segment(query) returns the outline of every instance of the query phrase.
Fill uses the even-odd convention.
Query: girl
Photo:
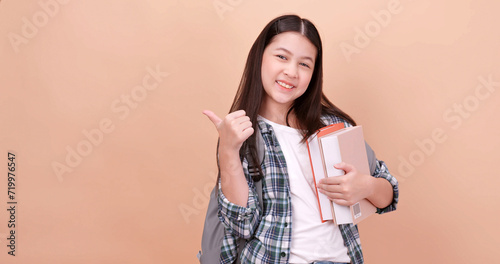
[[[322,92],[322,43],[316,28],[309,20],[293,15],[285,15],[272,20],[262,31],[251,48],[240,84],[229,114],[222,119],[207,109],[203,112],[215,125],[219,134],[218,154],[219,176],[218,183],[219,217],[226,227],[226,231],[221,250],[220,263],[234,263],[237,257],[244,263],[363,263],[363,259],[357,225],[336,225],[331,221],[321,222],[306,145],[306,140],[320,128],[333,123],[343,122],[346,127],[355,125],[354,120],[330,102]],[[336,168],[344,170],[346,175],[324,179],[319,186],[319,191],[325,194],[336,203],[342,205],[351,205],[362,199],[366,198],[378,208],[378,214],[395,210],[398,199],[398,185],[396,179],[390,175],[384,162],[377,160],[375,175],[362,175],[350,164],[337,164]],[[263,137],[265,153],[263,162],[258,159],[257,132]],[[238,236],[248,240],[238,257],[235,241]],[[262,179],[262,194],[256,193],[255,182]],[[262,195],[263,204],[259,204],[257,195]]]

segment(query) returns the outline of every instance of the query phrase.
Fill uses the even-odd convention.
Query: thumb
[[[216,114],[209,110],[204,110],[202,113],[206,115],[216,127],[216,129],[221,122],[222,121]]]

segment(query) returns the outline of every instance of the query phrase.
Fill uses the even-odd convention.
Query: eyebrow
[[[281,47],[277,47],[279,48],[276,48],[276,50],[281,50],[289,54],[293,54],[293,53],[285,48]],[[310,60],[311,62],[315,62],[314,61],[311,57],[307,56],[302,57],[300,58],[303,59]]]

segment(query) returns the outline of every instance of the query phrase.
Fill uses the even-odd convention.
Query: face
[[[297,32],[285,32],[275,36],[265,49],[263,55],[261,73],[265,94],[263,101],[263,110],[266,112],[276,114],[277,112],[286,113],[294,101],[306,91],[311,79],[313,73],[317,51],[316,47],[304,36]],[[266,113],[260,113],[265,116]]]

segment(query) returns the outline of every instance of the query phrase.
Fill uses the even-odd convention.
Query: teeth
[[[278,84],[288,89],[292,89],[294,86],[286,84],[280,81],[277,81]]]

